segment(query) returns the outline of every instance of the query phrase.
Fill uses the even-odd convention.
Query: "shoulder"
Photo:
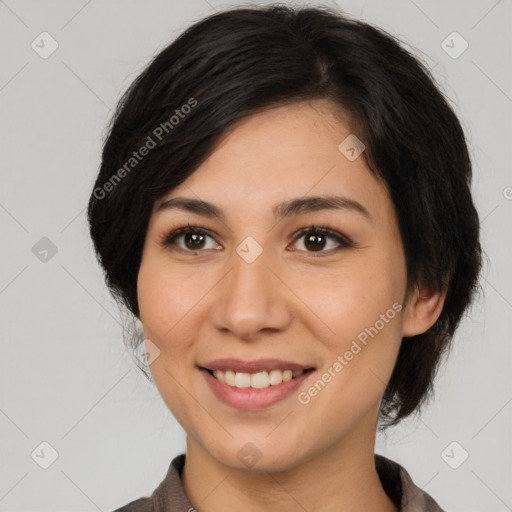
[[[445,512],[433,498],[427,493],[415,485],[410,475],[405,468],[396,462],[381,455],[375,454],[376,468],[385,491],[393,500],[399,508],[399,512]]]
[[[143,497],[145,498],[140,498],[129,503],[113,511],[114,512],[154,512],[154,507],[152,498]]]
[[[175,457],[171,462],[164,478],[150,496],[139,498],[113,511],[114,512],[162,512],[187,510],[193,510],[186,496],[181,483],[181,475],[185,460],[185,453]]]

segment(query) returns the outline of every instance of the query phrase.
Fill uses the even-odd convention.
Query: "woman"
[[[161,397],[188,435],[186,452],[172,461],[167,475],[151,497],[138,499],[118,511],[314,510],[319,511],[442,511],[439,503],[415,485],[404,467],[374,452],[376,430],[386,428],[419,411],[431,394],[438,363],[476,289],[481,257],[478,218],[470,193],[471,165],[461,125],[423,65],[383,31],[331,9],[269,6],[226,10],[198,22],[157,55],[126,92],[112,121],[88,211],[92,239],[111,292],[143,325],[146,359]]]

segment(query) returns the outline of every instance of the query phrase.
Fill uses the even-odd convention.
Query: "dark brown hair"
[[[120,99],[104,144],[101,166],[88,206],[89,231],[108,286],[115,298],[138,318],[137,277],[148,223],[154,203],[190,176],[213,151],[221,137],[238,120],[264,109],[305,100],[328,99],[349,115],[352,130],[367,146],[363,154],[369,170],[386,184],[395,207],[406,257],[408,289],[422,281],[437,289],[448,288],[445,304],[438,321],[425,333],[402,341],[397,362],[381,403],[380,418],[388,427],[418,410],[432,392],[436,370],[462,316],[476,290],[481,261],[478,217],[470,192],[472,168],[463,130],[453,110],[437,87],[428,69],[391,35],[367,23],[355,20],[332,8],[273,6],[235,8],[214,14],[192,25],[153,59]]]

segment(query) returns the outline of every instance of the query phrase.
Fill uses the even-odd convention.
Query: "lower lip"
[[[290,396],[313,371],[308,371],[295,378],[275,386],[271,386],[262,389],[250,388],[238,388],[230,386],[218,380],[205,369],[200,369],[211,389],[218,399],[224,403],[235,408],[245,410],[259,410],[267,408]]]

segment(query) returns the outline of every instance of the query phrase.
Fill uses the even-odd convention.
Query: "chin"
[[[208,451],[210,455],[216,462],[225,466],[232,470],[258,474],[259,473],[273,473],[287,471],[297,467],[307,459],[306,455],[301,453],[297,450],[297,444],[289,441],[289,445],[287,447],[281,439],[277,439],[272,442],[267,441],[255,442],[247,440],[238,440],[230,438],[230,442],[225,445],[218,445]]]

